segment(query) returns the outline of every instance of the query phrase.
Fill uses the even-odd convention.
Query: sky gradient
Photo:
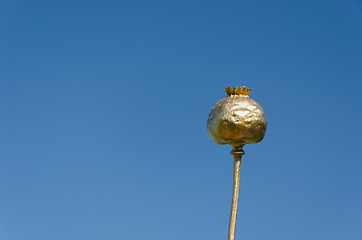
[[[362,89],[362,0],[298,1],[109,1],[42,1],[4,0],[0,3],[0,240],[140,240],[226,240],[232,193],[233,158],[229,154],[231,147],[214,144],[206,132],[206,120],[211,109],[217,101],[225,97],[224,86],[245,86],[252,88],[250,96],[263,107],[269,123],[265,138],[260,144],[246,145],[242,163],[240,192],[236,239],[255,240],[362,240],[362,149],[361,145]]]

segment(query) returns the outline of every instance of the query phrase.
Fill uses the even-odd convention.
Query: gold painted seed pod
[[[241,157],[244,155],[243,146],[249,143],[257,143],[261,141],[265,134],[267,126],[267,121],[262,108],[257,102],[249,98],[250,89],[246,87],[227,87],[225,90],[228,96],[217,103],[213,108],[209,116],[207,123],[207,127],[209,135],[217,144],[230,144],[232,147],[231,155],[234,155],[234,178],[232,204],[230,218],[228,240],[235,240],[235,234],[237,213],[239,192]]]
[[[252,100],[249,96],[251,89],[246,87],[226,87],[225,90],[228,96],[216,103],[211,112],[207,122],[207,127],[209,135],[216,144],[229,144],[233,145],[236,143],[248,144],[246,143],[257,143],[261,141],[265,134],[267,126],[267,121],[262,108],[256,101]]]

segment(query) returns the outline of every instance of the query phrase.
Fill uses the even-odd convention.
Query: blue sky
[[[231,202],[233,162],[229,146],[215,145],[206,133],[206,120],[213,105],[226,95],[223,88],[227,86],[246,86],[252,88],[250,96],[262,105],[269,122],[265,139],[259,144],[246,146],[242,164],[240,195],[236,239],[267,240],[362,240],[362,152],[361,148],[362,4],[361,0],[329,1],[109,1],[40,1],[2,0],[0,7],[0,240],[59,240],[140,239],[175,240],[226,239]]]

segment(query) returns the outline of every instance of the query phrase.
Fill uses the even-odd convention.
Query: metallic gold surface
[[[267,126],[267,121],[262,108],[257,102],[249,98],[248,94],[251,90],[244,87],[234,88],[229,87],[225,89],[229,96],[221,100],[215,105],[210,114],[207,123],[207,127],[209,135],[217,144],[230,144],[241,141],[247,143],[258,143],[263,139]]]
[[[244,155],[243,146],[250,143],[259,143],[264,137],[267,126],[267,121],[262,108],[257,102],[249,98],[249,96],[251,89],[246,87],[226,87],[225,90],[228,96],[216,103],[216,104],[211,111],[207,123],[207,130],[212,140],[218,144],[230,144],[233,148],[230,154],[234,156],[234,178],[232,204],[231,210],[228,240],[234,240],[236,224],[239,190],[241,159],[242,155]]]

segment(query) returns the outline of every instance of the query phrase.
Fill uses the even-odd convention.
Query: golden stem
[[[238,205],[239,189],[240,178],[241,160],[241,156],[244,155],[243,147],[243,143],[242,145],[234,145],[231,153],[234,157],[234,172],[233,193],[231,210],[229,227],[229,231],[228,240],[234,240],[235,238],[235,233],[237,214]]]

